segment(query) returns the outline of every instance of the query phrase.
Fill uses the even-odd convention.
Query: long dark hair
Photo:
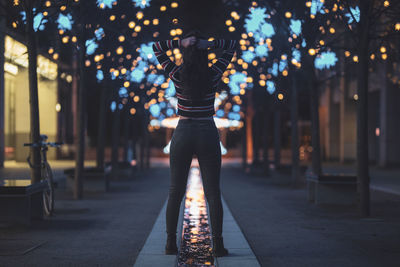
[[[199,99],[203,98],[206,94],[211,92],[212,88],[211,74],[208,65],[208,50],[206,49],[202,50],[197,48],[195,44],[183,49],[183,64],[180,73],[181,78],[183,86],[183,94],[191,99]],[[183,36],[186,38],[192,36],[196,37],[196,40],[201,39],[206,39],[198,30],[192,30]]]

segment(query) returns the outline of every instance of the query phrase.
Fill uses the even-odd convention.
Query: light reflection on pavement
[[[198,167],[191,167],[189,174],[186,195],[183,222],[182,239],[178,257],[178,266],[214,266],[214,260],[212,253],[211,243],[212,243],[210,228],[208,221],[207,207],[204,194],[200,171]]]

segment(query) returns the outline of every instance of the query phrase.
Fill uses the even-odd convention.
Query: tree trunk
[[[309,82],[310,101],[311,119],[311,131],[312,153],[312,172],[316,175],[320,175],[322,171],[321,162],[321,156],[320,135],[319,112],[319,94],[318,85],[314,65],[310,63],[310,76],[311,80]]]
[[[101,86],[100,101],[99,114],[98,121],[97,146],[96,163],[96,167],[99,169],[104,169],[104,163],[105,145],[106,115],[107,101],[108,83],[106,82]]]
[[[124,162],[129,162],[129,153],[131,148],[130,145],[130,120],[129,115],[130,117],[130,111],[128,107],[127,106],[123,114],[124,130],[123,134],[124,136],[124,148],[123,146],[124,151],[123,155]]]
[[[143,111],[141,114],[142,118],[141,119],[141,128],[140,147],[140,170],[144,170],[145,168],[145,154],[146,136],[146,132],[145,128],[146,122],[146,116],[145,112],[143,107]]]
[[[274,113],[274,161],[275,169],[278,169],[280,165],[281,151],[281,113],[280,109],[277,109]]]
[[[77,151],[75,160],[76,160],[75,176],[74,187],[74,199],[82,199],[83,195],[84,164],[85,148],[85,140],[86,118],[86,92],[84,75],[85,69],[85,56],[86,52],[85,39],[85,23],[81,21],[79,28],[79,36],[78,43],[79,47],[78,51],[79,76],[78,99],[78,114],[76,123],[78,138],[76,151]],[[83,21],[85,15],[83,8],[83,1],[80,5],[80,17]]]
[[[368,53],[369,49],[369,26],[370,0],[365,0],[360,2],[360,14],[361,12],[359,27],[359,42],[358,46],[359,48],[358,52],[359,56],[358,71],[358,85],[357,92],[358,96],[357,109],[357,175],[359,183],[360,203],[360,211],[361,215],[366,217],[370,215],[369,167],[368,146],[368,86],[369,68],[368,70],[369,57]]]
[[[291,117],[291,138],[292,158],[292,180],[293,186],[296,186],[299,178],[299,147],[298,124],[298,100],[296,78],[296,74],[293,69],[291,75],[291,92],[290,99],[291,99],[290,103],[291,109],[290,113]]]
[[[243,118],[243,126],[241,130],[242,146],[241,153],[242,151],[242,168],[245,169],[247,168],[247,141],[246,132],[247,134],[246,127],[246,118]]]
[[[5,18],[1,16],[0,21],[0,168],[4,168],[5,152],[5,137],[4,118],[4,114],[5,112],[4,107],[5,101],[4,103],[5,91],[5,82],[4,73],[5,55],[4,57],[5,49]]]
[[[28,68],[29,74],[29,92],[30,114],[30,143],[38,143],[40,140],[39,108],[38,103],[38,91],[37,68],[37,50],[35,34],[33,26],[33,13],[34,1],[25,1],[26,23],[27,42],[28,52],[28,60],[29,64]],[[33,167],[31,170],[31,179],[32,183],[39,182],[41,179],[41,160],[40,147],[37,146],[33,147],[33,145],[30,149],[31,160]]]
[[[112,138],[112,147],[111,156],[112,176],[114,178],[116,178],[118,167],[119,155],[119,151],[120,131],[120,122],[121,118],[120,117],[121,111],[119,107],[119,104],[117,104],[115,109],[113,113]],[[118,97],[115,98],[116,103],[118,103]]]
[[[150,133],[148,129],[149,121],[149,114],[146,114],[146,118],[145,129],[145,140],[146,158],[146,169],[149,169],[150,167],[151,148],[150,143]]]
[[[270,164],[269,159],[269,146],[268,139],[269,133],[268,135],[269,130],[270,116],[270,112],[268,108],[268,107],[264,109],[263,132],[263,160],[264,174],[268,176],[270,174],[269,165]]]

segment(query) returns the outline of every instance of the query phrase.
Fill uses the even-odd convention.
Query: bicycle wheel
[[[48,189],[43,192],[43,196],[44,210],[46,215],[49,216],[52,214],[54,207],[54,191],[53,174],[50,165],[46,162],[44,163],[43,163],[41,172],[42,180],[47,182],[48,186]]]

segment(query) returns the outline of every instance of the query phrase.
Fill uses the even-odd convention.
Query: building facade
[[[347,58],[342,57],[338,65],[338,75],[335,75],[333,79],[329,79],[320,89],[320,104],[321,138],[322,152],[325,160],[345,162],[356,161],[357,107],[357,89],[356,72],[357,68],[346,62]],[[400,107],[397,103],[400,98],[400,86],[398,68],[398,64],[388,60],[385,61],[373,62],[370,69],[368,103],[369,155],[371,163],[375,163],[382,167],[395,165],[400,163],[400,122]]]

